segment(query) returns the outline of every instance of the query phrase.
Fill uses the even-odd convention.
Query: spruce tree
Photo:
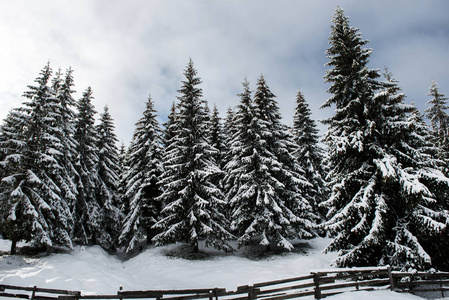
[[[57,127],[61,130],[57,133],[62,143],[61,154],[62,175],[65,183],[62,188],[63,196],[69,207],[73,207],[78,193],[76,181],[78,176],[76,168],[77,158],[77,143],[74,138],[75,126],[74,122],[75,116],[73,109],[75,105],[75,101],[72,95],[75,91],[72,89],[74,85],[73,70],[70,68],[66,70],[64,78],[61,78],[62,74],[60,70],[57,73],[53,81],[52,87],[59,104],[57,108],[59,110],[58,117],[55,121],[57,122]]]
[[[37,246],[53,246],[60,245],[72,248],[72,242],[70,236],[72,220],[68,205],[63,196],[62,188],[67,184],[64,180],[62,162],[62,144],[58,122],[60,115],[60,107],[54,91],[48,84],[52,73],[49,63],[42,70],[39,77],[35,81],[38,86],[28,86],[29,90],[24,93],[24,97],[28,99],[24,106],[10,114],[9,138],[1,144],[10,146],[3,162],[9,172],[3,175],[2,182],[6,187],[2,188],[2,206],[6,207],[7,216],[2,226],[2,230],[12,242],[11,253],[15,252],[16,242],[20,240],[28,241]],[[3,133],[8,132],[7,128],[3,128]],[[13,132],[19,129],[23,132]]]
[[[448,152],[449,146],[449,117],[446,111],[448,110],[447,102],[448,98],[444,94],[440,93],[439,88],[436,82],[433,79],[429,92],[428,96],[433,98],[426,103],[431,107],[426,109],[426,116],[430,121],[432,126],[434,137],[434,141],[438,146],[439,149],[438,154],[440,158],[444,160],[449,162],[449,156]]]
[[[164,126],[163,133],[163,144],[164,148],[168,148],[167,147],[175,136],[175,134],[177,122],[175,121],[177,112],[176,111],[176,105],[177,104],[173,103],[169,114],[167,120],[163,125]]]
[[[318,213],[318,206],[325,198],[327,191],[325,179],[326,174],[323,166],[324,156],[324,151],[319,145],[319,141],[318,130],[315,122],[311,117],[311,112],[305,99],[300,90],[299,89],[296,99],[296,105],[293,122],[292,132],[296,148],[293,154],[299,165],[305,172],[304,176],[311,185],[304,194],[312,205],[316,213]]]
[[[23,158],[23,152],[26,145],[26,141],[23,135],[28,123],[28,116],[24,114],[18,109],[14,109],[10,111],[0,127],[0,232],[3,238],[12,240],[11,254],[15,254],[16,242],[22,238],[20,233],[17,238],[13,238],[16,234],[14,228],[10,229],[10,233],[8,235],[7,225],[10,221],[9,213],[14,203],[10,201],[10,194],[12,189],[14,189],[14,182],[15,178],[10,176],[20,169]]]
[[[217,154],[215,156],[215,160],[220,167],[223,167],[224,155],[225,149],[224,142],[225,144],[225,139],[224,135],[223,128],[217,107],[216,108],[216,104],[212,112],[211,121],[211,144],[214,148],[218,150]]]
[[[227,165],[228,175],[226,181],[228,189],[229,202],[232,210],[232,228],[240,236],[238,240],[240,244],[248,243],[255,237],[260,239],[260,244],[266,246],[269,250],[271,243],[291,251],[294,247],[287,239],[314,236],[313,212],[310,204],[302,195],[302,188],[311,185],[299,173],[301,171],[290,153],[292,145],[286,126],[282,125],[278,107],[274,96],[268,87],[262,75],[258,82],[256,93],[252,102],[248,81],[243,82],[244,92],[240,94],[241,102],[235,115],[236,132],[233,136],[231,147],[232,159]]]
[[[162,135],[160,127],[151,97],[149,97],[142,118],[136,123],[136,127],[128,152],[125,162],[128,168],[124,175],[124,182],[126,182],[124,196],[124,200],[129,208],[128,214],[126,215],[119,240],[119,244],[125,247],[127,252],[133,250],[139,241],[145,238],[149,244],[154,235],[152,226],[158,221],[162,207],[161,201],[157,198],[161,194],[161,189],[158,182],[159,178],[163,172],[162,165]]]
[[[218,187],[213,184],[213,180],[221,171],[214,161],[213,156],[218,151],[210,145],[207,125],[206,102],[202,98],[202,89],[198,87],[201,81],[191,59],[184,73],[186,78],[180,90],[178,110],[176,117],[175,135],[169,143],[164,152],[164,168],[165,174],[160,182],[163,186],[163,193],[158,199],[166,205],[162,212],[163,218],[153,227],[161,232],[154,239],[157,245],[162,245],[175,242],[184,242],[189,244],[195,252],[199,252],[199,240],[205,240],[206,245],[227,250],[231,249],[225,240],[232,236],[226,229],[226,220],[222,211],[224,196]]]
[[[210,128],[210,143],[217,151],[213,156],[214,161],[218,165],[221,170],[223,170],[225,163],[225,148],[224,141],[225,143],[225,138],[221,121],[218,110],[215,105],[211,115]],[[215,185],[221,189],[223,189],[224,172],[223,172],[213,180]]]
[[[118,193],[121,200],[121,205],[120,210],[121,212],[123,217],[127,215],[129,211],[129,203],[127,203],[124,199],[124,194],[126,190],[126,186],[125,175],[128,170],[128,168],[126,164],[127,158],[127,150],[125,145],[122,141],[119,151],[119,178]]]
[[[101,208],[96,198],[96,188],[98,181],[98,174],[97,170],[98,162],[97,133],[94,125],[96,112],[91,102],[94,99],[92,90],[89,86],[78,101],[77,106],[78,111],[75,121],[75,133],[74,137],[77,143],[77,152],[78,154],[76,167],[78,175],[77,182],[78,196],[72,208],[72,213],[75,220],[74,233],[74,240],[82,244],[87,244],[89,241],[96,242],[96,235],[100,230],[100,214]]]
[[[110,114],[107,105],[100,117],[100,123],[96,126],[96,130],[98,137],[97,143],[98,155],[98,162],[97,166],[98,178],[96,189],[96,200],[101,208],[100,215],[100,223],[98,235],[96,239],[98,244],[107,249],[115,250],[119,233],[121,229],[122,215],[120,211],[121,203],[118,192],[119,178],[119,154],[116,144],[118,140],[115,134],[113,120]]]
[[[368,69],[367,65],[371,50],[362,48],[366,44],[357,29],[349,26],[349,18],[345,16],[342,9],[338,8],[333,18],[330,40],[331,45],[327,52],[331,69],[326,72],[325,80],[332,84],[328,91],[332,96],[324,103],[323,108],[335,104],[336,114],[324,122],[330,126],[323,140],[328,146],[331,169],[329,176],[332,189],[330,196],[323,204],[329,209],[329,220],[323,226],[335,236],[325,251],[339,251],[339,257],[333,262],[338,266],[366,266],[390,264],[395,268],[409,268],[422,269],[431,265],[431,258],[422,246],[423,236],[439,234],[445,227],[441,213],[431,206],[438,201],[425,181],[432,180],[445,184],[447,180],[440,171],[425,162],[426,156],[420,150],[413,126],[406,118],[413,108],[403,103],[404,97],[396,81],[389,74],[385,82],[378,81],[378,71]]]

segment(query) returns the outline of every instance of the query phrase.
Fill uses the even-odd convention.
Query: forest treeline
[[[73,69],[53,71],[48,63],[23,95],[25,100],[22,106],[11,110],[0,126],[0,228],[2,236],[12,241],[11,254],[15,254],[17,241],[26,241],[37,247],[66,247],[70,249],[75,245],[97,244],[109,250],[130,252],[145,241],[161,245],[177,242],[187,243],[196,251],[201,240],[206,246],[233,252],[230,240],[236,240],[240,246],[256,241],[261,245],[293,250],[292,240],[327,235],[333,239],[324,251],[339,251],[334,264],[339,267],[388,265],[401,270],[436,268],[449,271],[448,255],[445,250],[449,245],[448,220],[449,164],[447,99],[432,81],[425,117],[413,104],[406,104],[398,83],[390,72],[367,68],[371,51],[357,28],[351,27],[342,9],[338,8],[332,18],[325,78],[330,96],[321,107],[335,107],[335,115],[323,121],[329,128],[321,139],[306,100],[300,90],[296,97],[296,107],[291,128],[283,124],[276,98],[263,75],[258,79],[254,91],[247,80],[243,80],[239,104],[227,111],[222,120],[216,107],[211,110],[202,96],[201,81],[191,59],[184,71],[184,79],[166,122],[159,125],[153,101],[149,96],[144,112],[136,125],[130,145],[118,147],[113,120],[106,106],[97,121],[92,88],[87,88],[78,101],[73,98]]]

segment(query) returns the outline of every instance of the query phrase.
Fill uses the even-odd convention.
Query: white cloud
[[[150,92],[161,117],[169,113],[171,104],[175,100],[185,66],[191,56],[203,82],[204,98],[216,103],[223,116],[228,106],[235,106],[239,100],[236,94],[241,91],[241,82],[246,75],[254,88],[260,73],[265,74],[270,87],[277,96],[286,123],[290,124],[298,88],[303,91],[316,119],[322,119],[332,114],[332,109],[322,110],[317,109],[328,96],[325,92],[328,86],[323,83],[325,53],[332,14],[337,5],[332,1],[305,1],[283,0],[274,2],[265,0],[235,1],[146,1],[142,0],[120,1],[99,0],[93,1],[22,1],[0,2],[0,35],[3,41],[0,51],[0,64],[4,70],[0,75],[0,118],[4,117],[9,109],[22,103],[20,96],[34,80],[49,58],[53,68],[73,66],[78,99],[87,86],[93,86],[96,110],[101,112],[105,104],[109,105],[119,139],[128,142],[133,132],[135,123],[140,117]],[[447,66],[449,59],[447,53],[449,23],[445,14],[448,10],[449,3],[442,0],[430,2],[423,0],[361,2],[354,0],[342,0],[341,5],[351,18],[351,24],[361,29],[362,36],[372,41],[368,46],[374,48],[371,67],[379,68],[389,66],[410,99],[420,102],[427,91],[432,76],[439,81],[443,93],[449,94]]]

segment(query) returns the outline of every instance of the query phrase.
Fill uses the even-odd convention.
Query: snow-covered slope
[[[121,285],[126,290],[174,289],[195,288],[208,288],[219,287],[234,291],[237,286],[278,279],[304,275],[309,273],[311,269],[329,268],[330,261],[335,258],[334,254],[322,254],[321,251],[330,240],[324,239],[317,239],[310,241],[311,249],[307,249],[307,254],[301,254],[293,253],[281,256],[276,256],[261,260],[251,260],[238,255],[214,256],[206,260],[192,261],[168,257],[163,254],[173,247],[151,248],[137,256],[126,261],[121,260],[114,256],[109,255],[99,247],[76,247],[70,254],[54,254],[50,256],[41,258],[26,258],[18,256],[6,256],[0,257],[0,284],[8,284],[26,286],[34,286],[82,291],[83,294],[115,294]],[[422,299],[411,295],[405,295],[384,291],[370,292],[348,293],[327,298],[336,300],[341,299],[354,299],[362,297],[366,300],[373,299]],[[8,241],[0,240],[0,250],[7,251],[9,246]]]

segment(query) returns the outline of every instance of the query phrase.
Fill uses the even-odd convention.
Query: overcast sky
[[[297,90],[301,89],[312,110],[314,120],[321,120],[333,114],[333,108],[318,109],[329,96],[326,92],[328,85],[323,82],[331,18],[338,3],[351,19],[351,25],[360,29],[363,38],[371,42],[366,46],[373,49],[369,67],[382,69],[386,66],[392,71],[407,97],[407,102],[414,101],[421,110],[426,109],[427,95],[432,78],[438,82],[442,93],[449,95],[449,0],[360,1],[278,0],[274,1],[256,0],[251,1],[235,0],[171,1],[131,0],[123,1],[101,0],[94,1],[0,0],[0,118],[3,119],[11,108],[20,106],[23,101],[22,94],[35,79],[48,60],[54,71],[60,68],[64,70],[70,66],[74,69],[76,100],[88,86],[92,87],[95,99],[93,103],[100,114],[107,103],[114,119],[119,140],[128,144],[134,130],[134,125],[141,116],[150,93],[161,120],[165,120],[183,79],[183,71],[191,57],[202,81],[203,92],[211,107],[216,104],[223,117],[228,107],[238,105],[239,99],[236,95],[242,91],[241,83],[246,75],[253,90],[259,76],[263,73],[270,88],[277,98],[285,124],[291,124]],[[322,132],[327,129],[322,125],[318,125]]]

